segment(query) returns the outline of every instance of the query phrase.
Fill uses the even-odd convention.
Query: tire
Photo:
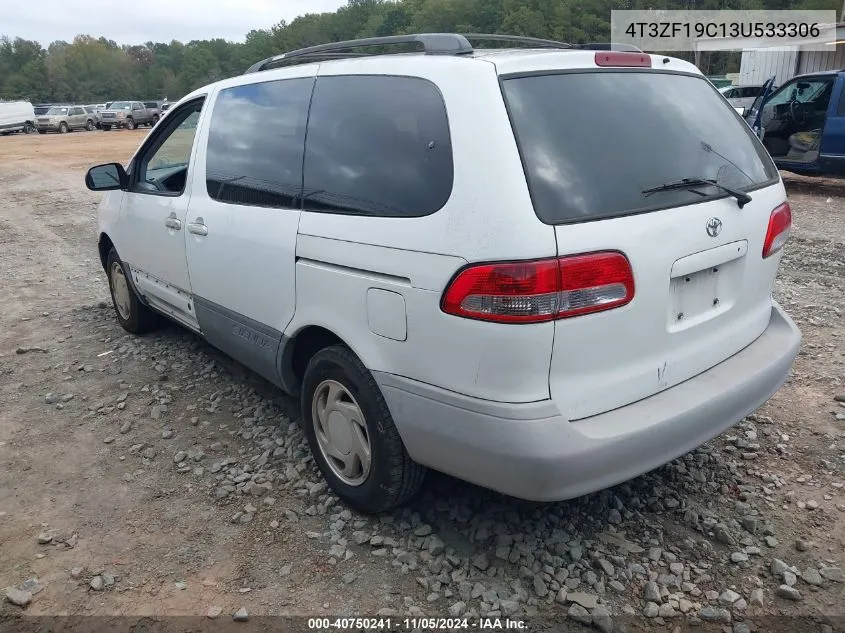
[[[154,127],[158,122],[160,118],[160,116],[158,115],[154,115],[152,120],[151,127]]]
[[[133,119],[129,118],[130,119],[127,119],[124,125],[126,129],[130,130],[134,130],[136,127],[136,125]]]
[[[69,130],[68,126],[66,122],[62,121],[59,126],[59,130],[58,128],[59,133],[64,134],[68,132]]]
[[[89,119],[86,123],[85,129],[90,132],[94,130],[95,129],[95,125],[93,121]]]
[[[102,125],[102,129],[105,131],[107,131],[111,130],[112,125]]]
[[[35,128],[31,123],[27,122],[26,122],[24,126],[23,131],[25,134],[31,134],[35,133]]]
[[[314,459],[330,487],[350,506],[364,513],[382,513],[408,501],[420,490],[427,469],[411,460],[400,437],[382,394],[372,375],[354,353],[345,346],[337,345],[322,349],[311,358],[305,371],[301,399],[303,425]],[[339,440],[349,445],[352,436],[364,437],[369,446],[370,464],[366,472],[355,469],[358,481],[345,481],[337,474],[340,468],[329,463],[338,464],[336,460],[328,457],[317,436],[319,431],[325,444],[330,434],[317,429],[323,425],[319,420],[321,396],[330,394],[339,384],[344,410],[358,410],[363,423],[359,425],[366,433],[345,433],[345,421],[341,424]],[[347,449],[346,454],[355,452]]]
[[[142,303],[141,303],[128,280],[128,274],[125,266],[121,261],[115,249],[111,248],[108,254],[106,268],[113,305],[118,322],[128,332],[135,334],[142,334],[153,329],[158,325],[159,319],[158,315]]]

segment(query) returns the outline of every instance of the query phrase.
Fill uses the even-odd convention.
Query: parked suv
[[[161,314],[179,323],[301,400],[301,417],[316,463],[337,495],[361,511],[380,512],[412,497],[429,467],[516,497],[541,501],[567,499],[614,485],[679,457],[727,429],[765,402],[787,379],[802,335],[771,295],[792,216],[779,174],[757,137],[694,65],[677,59],[632,52],[583,50],[552,42],[517,49],[475,50],[466,36],[436,34],[371,39],[351,45],[421,43],[426,53],[337,58],[348,42],[287,53],[256,64],[245,74],[198,89],[174,105],[128,163],[94,166],[85,177],[89,189],[106,192],[99,210],[99,250],[120,325],[133,334],[151,329]],[[273,68],[289,59],[306,63]]]
[[[51,131],[62,133],[66,133],[70,131],[79,129],[94,130],[96,125],[96,115],[88,112],[84,107],[71,105],[69,106],[54,106],[49,108],[45,114],[36,118],[36,125],[37,131],[41,134]]]
[[[86,112],[93,119],[94,125],[97,129],[101,129],[100,118],[100,107],[95,104],[83,106]]]

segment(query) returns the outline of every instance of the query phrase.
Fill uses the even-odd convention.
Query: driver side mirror
[[[85,183],[87,188],[92,191],[105,191],[122,189],[126,189],[128,185],[128,176],[122,165],[118,163],[109,163],[90,168],[85,177]]]

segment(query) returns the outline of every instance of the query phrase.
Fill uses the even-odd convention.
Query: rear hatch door
[[[772,307],[771,293],[780,255],[762,257],[771,212],[785,201],[785,192],[774,165],[746,123],[702,76],[645,69],[596,69],[592,71],[505,77],[503,87],[522,154],[535,211],[541,220],[555,227],[559,256],[616,250],[628,257],[634,278],[633,300],[621,307],[556,321],[550,372],[550,395],[570,420],[582,419],[635,402],[698,375],[752,343],[767,327]],[[709,184],[647,193],[651,189],[686,178],[710,179],[739,193],[743,203],[717,186]]]

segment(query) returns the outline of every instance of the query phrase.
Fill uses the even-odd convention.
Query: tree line
[[[38,42],[4,35],[0,40],[0,99],[26,99],[36,102],[97,102],[116,99],[177,99],[202,85],[242,73],[253,62],[281,52],[333,41],[419,32],[473,32],[517,34],[576,43],[609,41],[611,9],[652,9],[651,0],[349,0],[347,5],[332,13],[308,14],[248,33],[242,43],[216,39],[164,43],[151,41],[141,45],[121,45],[104,37],[78,35],[72,42],[55,41],[45,48]],[[841,0],[663,0],[663,9],[841,9]],[[716,74],[738,71],[738,53],[708,53],[700,62],[705,73]]]

